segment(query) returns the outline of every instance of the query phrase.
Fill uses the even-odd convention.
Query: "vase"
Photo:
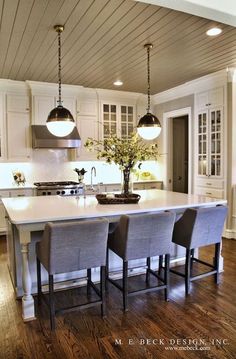
[[[131,194],[133,190],[133,186],[131,170],[130,168],[125,168],[122,172],[122,177],[121,190],[122,194],[127,195]]]

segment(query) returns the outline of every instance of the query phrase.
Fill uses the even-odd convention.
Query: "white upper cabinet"
[[[31,152],[30,139],[30,120],[29,101],[29,97],[28,95],[8,93],[6,96],[6,146],[7,160],[12,161],[26,161],[30,159]]]
[[[101,116],[102,120],[102,136],[105,140],[111,134],[117,135],[119,137],[125,138],[129,138],[134,131],[136,125],[135,114],[135,105],[122,104],[113,102],[113,103],[106,102],[102,102],[101,106],[102,108],[102,112]]]
[[[37,125],[46,125],[46,121],[49,114],[52,109],[55,108],[55,98],[54,96],[40,95],[34,95],[32,99],[32,124]]]
[[[224,91],[223,87],[218,87],[220,88],[213,89],[209,91],[205,91],[197,94],[196,97],[196,106],[198,110],[207,108],[212,107],[219,106],[223,106],[224,102]]]
[[[84,146],[84,145],[89,137],[98,140],[99,138],[99,129],[98,108],[98,104],[96,91],[92,89],[90,90],[87,89],[82,92],[84,93],[79,94],[77,101],[77,125],[78,129],[81,139],[81,145],[77,152],[77,154],[80,160],[96,160],[96,151],[88,151]]]
[[[224,149],[225,145],[224,140],[225,133],[224,112],[224,88],[220,87],[209,91],[196,94],[196,120],[195,125],[196,153],[196,162],[195,171],[196,175],[195,180],[195,193],[201,194],[214,197],[221,198],[223,197],[224,177]]]

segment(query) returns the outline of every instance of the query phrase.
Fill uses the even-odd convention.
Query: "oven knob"
[[[42,193],[42,195],[46,195],[47,194],[44,190]]]
[[[75,190],[74,193],[77,194],[77,190]]]
[[[59,195],[60,193],[60,191],[57,191],[56,194]]]
[[[50,193],[48,190],[47,195],[51,195],[51,191]]]
[[[70,193],[73,194],[74,194],[74,190],[71,190]]]
[[[62,194],[64,195],[65,193],[64,189],[61,193]]]

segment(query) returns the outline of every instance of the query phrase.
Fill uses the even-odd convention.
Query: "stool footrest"
[[[210,275],[218,273],[217,272],[217,270],[213,270],[213,271],[206,272],[201,274],[190,277],[190,281],[192,281],[206,277]]]
[[[197,258],[193,257],[190,259],[192,260],[202,264],[212,268],[214,268],[214,265],[206,262]]]
[[[59,309],[55,310],[55,314],[59,313],[63,313],[73,311],[79,309],[84,309],[92,307],[96,305],[98,305],[102,304],[102,301],[100,300],[96,300],[98,301],[90,302],[86,303],[73,306]]]

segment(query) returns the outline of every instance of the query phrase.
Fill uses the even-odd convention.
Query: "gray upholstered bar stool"
[[[185,290],[186,294],[190,294],[190,282],[214,274],[215,276],[215,281],[218,285],[219,279],[219,270],[220,248],[224,224],[227,213],[227,207],[223,206],[216,206],[216,207],[192,209],[187,209],[179,220],[175,223],[173,237],[173,242],[186,248],[185,272],[181,273],[171,268],[170,271],[185,278]],[[211,245],[215,243],[215,252],[214,263],[212,264],[206,262],[194,257],[194,249],[205,246]],[[192,275],[194,260],[211,268],[210,271],[197,275]]]
[[[105,288],[105,272],[108,228],[109,222],[103,218],[96,220],[91,220],[61,223],[47,223],[44,231],[42,240],[36,244],[37,266],[38,296],[38,300],[40,305],[41,298],[45,299],[50,311],[50,317],[51,329],[55,329],[55,314],[58,312],[63,312],[74,309],[78,307],[83,308],[101,304],[102,315],[105,315],[105,304],[104,300]],[[54,296],[54,274],[67,273],[87,269],[87,288],[93,288],[100,298],[96,301],[72,307],[68,307],[58,310],[55,309]],[[43,294],[42,296],[41,279],[41,263],[48,273],[49,283],[49,302]],[[91,279],[91,268],[100,267],[100,290],[97,289]]]
[[[109,277],[109,258],[107,254],[107,279],[119,289],[123,292],[123,309],[127,311],[128,297],[137,293],[151,291],[161,289],[165,289],[165,299],[168,300],[169,282],[169,272],[170,250],[173,230],[175,218],[175,214],[170,212],[164,212],[160,213],[136,215],[128,216],[127,215],[121,216],[119,223],[114,232],[109,235],[108,244],[108,248],[118,255],[123,260],[122,287],[114,280]],[[128,261],[145,258],[147,259],[146,282],[146,288],[134,291],[128,291]],[[164,277],[159,276],[156,272],[151,269],[150,262],[151,257],[161,255],[165,255],[165,262]],[[158,278],[163,284],[153,287],[149,287],[149,280],[150,274],[151,274]]]

